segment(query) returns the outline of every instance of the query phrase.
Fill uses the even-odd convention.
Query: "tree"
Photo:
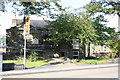
[[[96,15],[96,14],[108,14],[108,15],[111,15],[111,14],[117,14],[119,18],[120,17],[120,1],[107,1],[107,0],[101,0],[101,1],[92,1],[84,7],[88,12],[91,13],[91,14]],[[112,33],[116,31],[115,31],[109,28],[108,30],[110,34],[111,31]],[[113,40],[111,40],[112,42]],[[114,45],[114,42],[113,45]],[[113,32],[112,31],[113,31]],[[114,35],[115,36],[115,35]],[[112,39],[112,38],[111,39]],[[118,42],[117,43],[118,43]],[[112,43],[111,43],[112,44]],[[109,44],[108,44],[109,45]],[[113,52],[114,52],[114,51]]]
[[[48,24],[50,25],[46,26],[49,28],[47,29],[50,29],[52,37],[48,40],[50,40],[56,44],[58,44],[60,42],[64,43],[66,42],[70,42],[72,45],[72,41],[78,39],[80,44],[80,46],[84,46],[88,44],[89,42],[93,42],[95,39],[95,37],[97,37],[95,33],[95,30],[92,24],[93,23],[91,17],[92,16],[85,12],[76,13],[78,14],[68,12],[66,13],[63,12],[62,14],[58,15],[58,17],[53,21],[49,21]]]
[[[84,7],[88,10],[86,11],[90,11],[88,12],[95,14],[95,13],[99,13],[110,14],[108,15],[113,14],[118,14],[116,15],[120,16],[120,1],[112,1],[102,0],[100,1],[92,1]]]
[[[20,49],[23,48],[23,40],[24,42],[23,35],[18,31],[20,30],[16,27],[12,27],[12,28],[6,30],[6,43],[7,49],[6,50],[6,54],[4,55],[7,55],[3,57],[6,58],[6,56],[9,56],[9,59],[16,59],[16,56],[21,56],[21,54],[19,52]]]
[[[120,45],[118,44],[120,44],[120,40],[116,38],[111,38],[113,39],[108,40],[108,44],[110,47],[113,53],[112,56],[113,58],[118,57],[118,54]]]
[[[104,45],[107,41],[107,40],[111,38],[111,35],[112,37],[115,33],[115,29],[113,28],[107,27],[106,25],[107,19],[106,21],[103,15],[98,15],[98,16],[94,18],[94,22],[93,23],[95,30],[97,36],[95,44],[96,42],[98,45],[98,43],[102,45]]]
[[[24,16],[29,15],[33,15],[42,16],[46,16],[51,14],[51,10],[62,10],[62,5],[61,7],[58,3],[59,0],[48,0],[50,1],[46,0],[42,0],[40,1],[25,2],[21,2],[17,3],[18,2],[13,2],[13,6],[12,6],[15,10],[19,12],[19,15],[26,15]]]
[[[114,35],[115,31],[115,29],[113,28],[107,27],[106,24],[107,20],[105,19],[103,15],[98,15],[95,17],[93,17],[93,23],[92,23],[95,30],[95,34],[96,34],[94,41],[93,40],[92,44],[97,45],[102,45],[100,46],[106,45],[108,40]],[[88,58],[90,54],[90,42],[88,45]]]

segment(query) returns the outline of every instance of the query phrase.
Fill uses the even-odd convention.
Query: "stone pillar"
[[[2,72],[2,65],[3,57],[2,53],[0,53],[0,72]]]

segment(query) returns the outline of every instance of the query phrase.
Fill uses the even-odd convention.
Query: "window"
[[[79,51],[73,51],[73,56],[79,56]]]
[[[73,49],[79,49],[79,40],[75,39],[77,40],[73,40]]]
[[[79,58],[79,51],[73,51],[73,58],[75,59]]]

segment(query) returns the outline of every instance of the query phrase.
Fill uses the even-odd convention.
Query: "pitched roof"
[[[46,24],[48,23],[43,20],[30,20],[30,25],[34,27],[38,27],[43,28],[46,26],[44,25],[48,25]],[[12,21],[16,21],[16,25],[17,25],[23,22],[23,20],[21,19],[15,19],[17,20],[13,19],[14,20]],[[11,22],[13,23],[15,22]]]

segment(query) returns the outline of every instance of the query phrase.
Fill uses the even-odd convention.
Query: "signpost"
[[[26,41],[27,43],[26,39],[27,35],[31,34],[30,33],[30,17],[28,17],[25,19],[24,30],[24,70],[26,66]]]

